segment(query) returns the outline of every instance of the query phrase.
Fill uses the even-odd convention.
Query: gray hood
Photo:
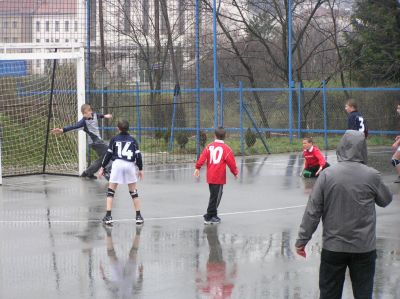
[[[364,132],[361,132],[353,130],[347,130],[341,139],[338,146],[336,151],[337,157],[338,162],[342,162],[346,161],[357,162],[367,164],[367,147]]]

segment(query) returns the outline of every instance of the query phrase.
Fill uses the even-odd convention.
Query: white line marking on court
[[[51,221],[45,220],[0,220],[0,223],[53,223],[51,224],[60,223],[99,223],[102,221],[95,219],[90,219],[86,220],[49,220]],[[265,209],[245,211],[233,212],[220,213],[219,215],[223,216],[232,215],[244,214],[257,213],[269,212],[285,210],[294,209],[304,207],[307,205],[295,205],[297,206],[292,206],[276,208]],[[203,215],[188,215],[186,216],[159,217],[147,218],[144,221],[168,220],[187,219],[203,217]],[[113,221],[117,223],[122,222],[134,222],[137,220],[133,219],[116,219]]]

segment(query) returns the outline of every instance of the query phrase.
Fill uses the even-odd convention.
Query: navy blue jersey
[[[130,162],[135,162],[139,169],[142,170],[143,165],[142,160],[141,153],[140,153],[137,141],[130,135],[127,133],[120,133],[111,139],[107,152],[104,158],[102,163],[102,167],[105,167],[111,159],[112,160],[121,159]]]
[[[368,133],[367,127],[365,121],[360,112],[356,111],[354,111],[350,113],[348,119],[348,124],[347,129],[350,130],[354,130],[364,132],[364,133],[367,137],[367,131]]]

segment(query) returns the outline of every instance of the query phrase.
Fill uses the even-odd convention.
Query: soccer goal
[[[1,152],[0,169],[0,185],[1,177],[34,174],[48,174],[77,175],[83,171],[86,165],[86,137],[84,132],[71,132],[57,136],[50,133],[52,128],[60,128],[76,122],[80,116],[80,107],[85,101],[85,87],[84,48],[78,44],[0,44],[0,148]]]

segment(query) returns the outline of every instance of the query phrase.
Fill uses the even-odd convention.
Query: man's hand
[[[193,176],[194,175],[197,179],[200,175],[200,170],[199,169],[195,169]]]
[[[101,178],[104,174],[104,169],[105,168],[101,167],[98,173],[98,177]]]
[[[51,133],[57,135],[62,134],[63,133],[63,129],[61,128],[55,128],[51,130]]]
[[[322,167],[321,166],[317,172],[316,172],[315,176],[318,176],[321,171],[322,171]]]
[[[239,174],[237,174],[233,176],[235,177],[233,178],[238,179],[239,178]]]
[[[143,170],[139,170],[138,175],[138,176],[140,180],[143,180],[144,176],[144,174]]]
[[[104,118],[108,119],[112,118],[112,114],[106,114],[105,113]]]
[[[305,246],[300,246],[302,247],[296,247],[296,253],[301,256],[305,258],[306,258],[306,255]]]

